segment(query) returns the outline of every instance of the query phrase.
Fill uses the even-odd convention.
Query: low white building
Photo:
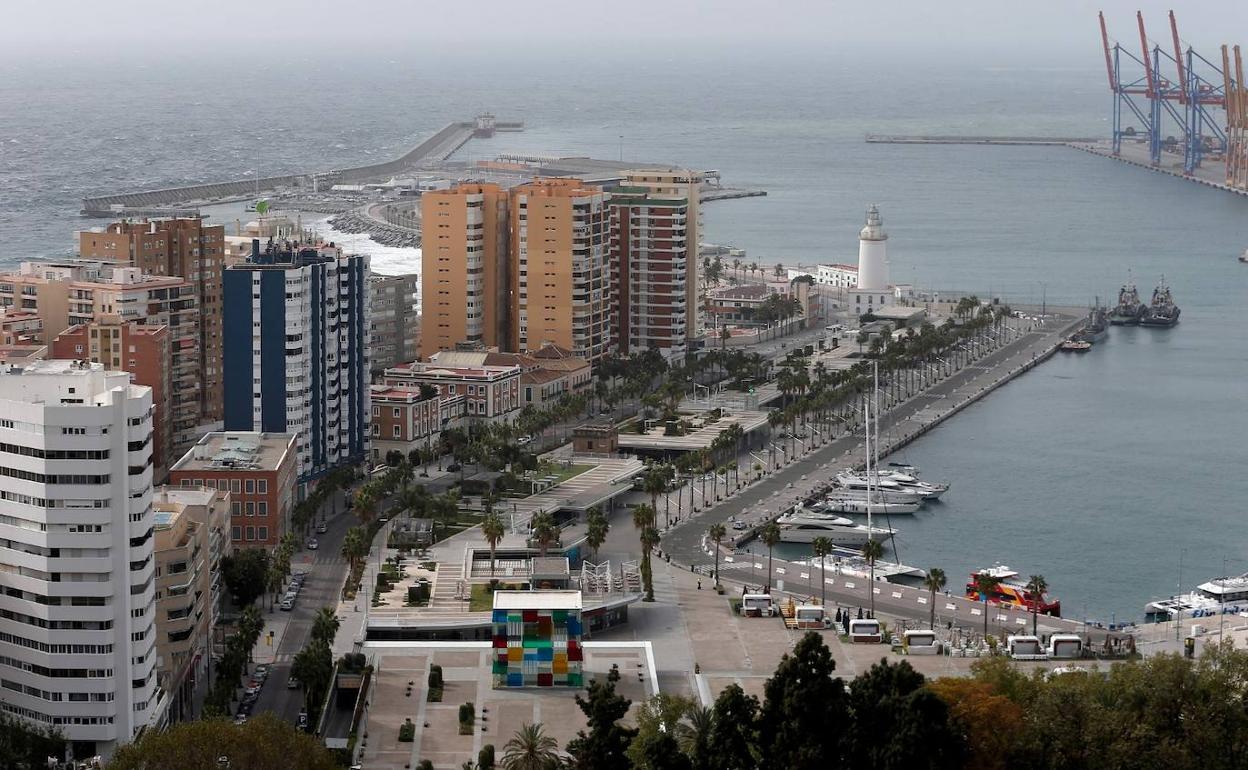
[[[815,265],[813,270],[799,268],[795,269],[788,269],[788,280],[793,280],[804,275],[810,275],[814,278],[817,285],[827,286],[846,289],[856,287],[858,283],[858,269],[855,265],[838,264],[823,264]]]
[[[0,543],[0,670],[0,710],[39,726],[59,729],[78,753],[108,755],[163,711],[168,702],[157,686],[152,491],[152,389],[131,384],[129,372],[104,370],[102,364],[63,360],[0,367]]]

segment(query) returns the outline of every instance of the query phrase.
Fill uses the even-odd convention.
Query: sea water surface
[[[505,152],[588,155],[719,169],[726,185],[767,189],[768,196],[705,205],[703,240],[742,247],[760,264],[854,261],[864,208],[876,202],[883,211],[895,280],[937,289],[960,289],[1013,301],[1108,302],[1131,273],[1145,296],[1164,273],[1183,311],[1181,324],[1172,330],[1117,329],[1088,355],[1056,358],[962,413],[903,452],[928,477],[954,484],[942,502],[914,517],[898,517],[900,557],[909,564],[944,567],[955,591],[968,571],[1001,560],[1025,574],[1043,573],[1070,616],[1136,618],[1149,597],[1174,592],[1181,556],[1185,588],[1227,570],[1247,571],[1248,413],[1248,267],[1234,260],[1248,245],[1248,200],[1071,150],[1040,147],[910,146],[863,143],[867,132],[1102,136],[1110,109],[1097,49],[1062,69],[994,58],[914,62],[895,52],[874,59],[849,52],[685,52],[638,58],[625,51],[527,53],[529,66],[514,68],[505,52],[450,57],[417,51],[368,56],[288,50],[257,67],[251,58],[177,61],[0,61],[0,262],[71,253],[76,228],[103,223],[76,216],[83,195],[373,162],[400,154],[446,123],[486,111],[527,122],[525,132],[470,143],[458,156],[468,161]],[[394,267],[417,264],[415,250],[388,250],[357,238],[350,243]]]

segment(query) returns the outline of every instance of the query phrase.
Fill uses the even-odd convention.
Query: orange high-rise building
[[[427,191],[422,195],[421,357],[426,360],[434,353],[463,345],[508,346],[508,213],[508,194],[495,184],[460,184],[451,189]]]
[[[593,364],[609,352],[611,340],[611,287],[609,264],[610,217],[603,189],[572,178],[541,178],[510,189],[510,214],[511,350],[523,352],[554,343]]]
[[[113,222],[102,231],[79,231],[79,253],[84,258],[107,260],[140,268],[144,274],[181,277],[190,282],[199,310],[199,337],[198,352],[203,383],[200,395],[203,421],[221,420],[222,416],[222,276],[224,253],[224,225],[208,226],[199,218],[169,219]]]

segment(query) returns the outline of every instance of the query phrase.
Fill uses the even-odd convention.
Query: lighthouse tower
[[[887,290],[889,285],[889,265],[887,257],[887,235],[884,231],[880,214],[877,205],[872,205],[868,208],[866,224],[860,232],[860,243],[857,288],[862,291],[877,292]]]

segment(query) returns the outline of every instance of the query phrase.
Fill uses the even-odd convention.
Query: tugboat
[[[1029,612],[1034,608],[1041,614],[1060,617],[1060,600],[1049,600],[1043,594],[1035,596],[1027,588],[1027,581],[1021,579],[1018,572],[999,564],[972,573],[966,585],[966,598],[978,601],[984,601],[976,587],[975,579],[980,573],[996,577],[999,581],[994,593],[987,598],[1000,604],[1026,608]]]
[[[1100,306],[1098,301],[1090,313],[1086,325],[1075,335],[1074,339],[1091,343],[1099,342],[1107,336],[1108,328],[1110,324],[1108,314],[1104,308]]]
[[[1140,301],[1137,289],[1134,283],[1130,281],[1121,287],[1118,298],[1118,303],[1107,319],[1111,325],[1136,325],[1147,310],[1146,306]]]
[[[1064,352],[1069,352],[1084,353],[1089,351],[1093,346],[1092,342],[1081,339],[1076,335],[1060,343],[1060,350]]]
[[[1141,318],[1139,322],[1141,326],[1160,327],[1171,327],[1178,322],[1181,310],[1173,301],[1172,296],[1163,276],[1160,282],[1153,292],[1151,303],[1145,314]]]

